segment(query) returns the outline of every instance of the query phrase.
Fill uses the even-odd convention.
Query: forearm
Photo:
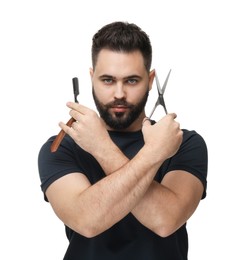
[[[92,152],[92,154],[101,166],[106,175],[109,175],[119,170],[120,169],[130,161],[122,152],[112,141],[111,139],[107,140],[106,139],[105,145],[100,146]]]
[[[79,202],[78,209],[82,210],[81,214],[80,227],[88,226],[88,236],[94,236],[106,230],[126,216],[129,213],[133,210],[147,191],[159,166],[157,163],[152,165],[147,161],[139,159],[146,155],[146,151],[140,149],[140,152],[130,161],[118,170],[95,184],[91,186],[79,195]],[[86,219],[82,217],[86,215]]]
[[[144,225],[154,231],[158,232],[158,228],[162,225],[164,218],[168,217],[166,209],[167,205],[169,205],[168,201],[170,202],[175,198],[175,194],[171,191],[159,183],[153,180],[154,175],[149,186],[146,191],[136,205],[131,211],[134,216]],[[122,173],[125,169],[124,165],[126,165],[129,160],[123,154],[117,153],[116,154],[112,153],[112,159],[110,161],[115,163],[108,163],[109,159],[105,162],[104,157],[101,164],[105,171],[107,176],[113,173],[114,169],[119,169]],[[146,171],[146,175],[149,175],[149,171],[152,170],[148,168]],[[110,158],[108,155],[106,158]],[[121,199],[118,200],[121,201]]]
[[[176,226],[175,219],[178,214],[176,204],[177,198],[175,193],[161,184],[153,180],[145,194],[136,206],[132,211],[133,215],[145,226],[154,232],[163,237],[164,237],[170,234],[170,230],[174,230],[180,226]]]
[[[148,172],[151,170],[148,167],[146,170],[146,175],[153,176],[151,180],[148,181],[149,185],[145,193],[140,197],[139,201],[135,200],[135,207],[133,208],[130,207],[129,209],[136,218],[144,225],[150,229],[157,233],[165,233],[165,231],[160,230],[160,227],[167,227],[163,223],[168,211],[165,211],[166,205],[168,204],[167,201],[173,199],[175,195],[169,190],[153,180],[154,176]],[[125,171],[125,166],[129,160],[115,145],[110,143],[110,146],[107,148],[102,147],[103,151],[95,156],[98,161],[107,175],[112,174],[117,168],[121,172]],[[116,200],[121,203],[123,202],[126,203],[123,195],[127,195],[127,193],[123,193],[120,198]],[[128,182],[130,176],[128,174]],[[120,209],[123,213],[125,212]],[[136,181],[135,183],[139,185]],[[143,161],[143,159],[140,160]]]
[[[132,213],[139,221],[141,223],[148,228],[159,235],[165,236],[171,232],[179,227],[179,222],[175,220],[178,215],[179,206],[175,203],[178,200],[176,194],[171,190],[159,183],[153,180],[158,168],[156,169],[155,173],[149,173],[150,169],[148,167],[146,170],[146,175],[153,176],[151,180],[148,181],[149,185],[144,193],[136,203],[135,207],[129,209]],[[120,169],[119,173],[120,172],[124,171],[125,167],[129,160],[116,146],[116,148],[110,144],[109,148],[105,148],[105,152],[99,153],[98,160],[103,169],[108,176],[116,170],[114,169]],[[140,162],[146,157],[140,158],[139,156]],[[118,198],[119,202],[121,202],[123,198]],[[139,158],[134,158],[137,160]],[[172,205],[172,208],[169,206]]]

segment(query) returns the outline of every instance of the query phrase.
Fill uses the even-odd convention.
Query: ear
[[[92,80],[93,77],[93,73],[94,74],[93,68],[89,68],[89,72]]]
[[[152,88],[152,86],[155,75],[155,69],[154,69],[150,71],[149,74],[149,92]]]

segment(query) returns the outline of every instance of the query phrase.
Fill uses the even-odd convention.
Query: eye
[[[111,78],[104,78],[103,81],[106,85],[111,85],[113,83],[113,79]]]
[[[127,83],[131,85],[136,85],[138,82],[138,80],[133,78],[131,78],[127,80]]]

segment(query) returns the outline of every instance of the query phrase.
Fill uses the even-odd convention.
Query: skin
[[[183,134],[178,123],[175,119],[177,114],[169,114],[160,119],[155,125],[151,125],[149,120],[144,120],[146,116],[144,110],[140,115],[130,126],[122,131],[133,131],[142,130],[145,144],[133,159],[129,160],[110,139],[107,130],[113,130],[100,118],[96,112],[80,104],[70,102],[66,103],[70,110],[70,115],[77,120],[70,128],[61,122],[60,127],[73,138],[75,142],[88,152],[92,154],[101,165],[106,174],[104,178],[92,186],[84,173],[74,172],[57,180],[50,185],[46,192],[47,197],[57,216],[68,226],[77,232],[87,237],[93,237],[108,229],[131,212],[141,223],[161,237],[169,236],[185,223],[194,212],[200,201],[203,191],[203,186],[198,178],[187,172],[179,170],[168,172],[160,184],[153,180],[157,171],[164,161],[174,155],[180,147]],[[108,50],[102,50],[99,54],[95,70],[90,69],[90,75],[96,95],[101,102],[106,104],[116,99],[123,99],[132,104],[136,104],[143,96],[146,91],[151,89],[155,74],[154,70],[148,73],[145,69],[142,54],[137,51],[131,53],[115,52]],[[124,107],[114,107],[110,111],[114,117],[116,112],[129,113],[128,109]]]

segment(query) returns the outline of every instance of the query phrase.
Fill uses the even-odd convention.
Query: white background
[[[57,260],[62,259],[68,243],[64,231],[63,225],[54,214],[48,203],[44,202],[38,174],[37,159],[39,149],[49,136],[59,132],[58,121],[68,121],[69,117],[65,102],[73,100],[72,87],[72,77],[78,77],[80,85],[79,102],[93,108],[89,75],[91,36],[101,27],[107,23],[118,20],[134,22],[149,34],[153,47],[153,67],[157,70],[161,83],[171,67],[172,71],[165,94],[167,108],[171,112],[176,112],[182,127],[199,132],[207,142],[209,153],[209,169],[207,198],[201,202],[199,207],[188,223],[190,244],[189,259],[193,260],[206,259],[241,259],[239,233],[240,235],[240,136],[241,130],[239,125],[241,73],[240,5],[238,0],[218,1],[207,0],[131,1],[96,0],[92,1],[35,0],[1,0],[0,5],[0,81],[1,93],[0,97],[1,129],[1,177],[0,200],[1,242],[0,259],[34,259]],[[156,88],[152,89],[147,109],[149,112],[157,96]],[[163,115],[161,108],[158,114]]]

